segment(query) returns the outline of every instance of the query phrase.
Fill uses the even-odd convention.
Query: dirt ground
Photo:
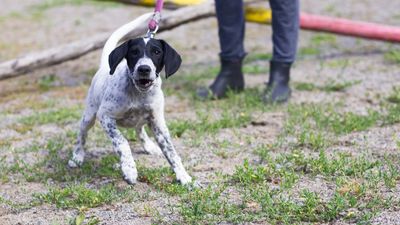
[[[238,212],[248,216],[233,219],[211,210],[193,217],[186,201],[190,193],[168,190],[176,187],[169,172],[157,168],[168,168],[164,157],[145,155],[134,137],[129,138],[134,156],[145,172],[139,183],[130,188],[118,175],[69,171],[62,170],[73,146],[87,90],[100,58],[100,50],[78,59],[48,68],[39,70],[17,78],[0,81],[0,224],[196,224],[281,224],[400,224],[400,110],[400,89],[394,89],[400,86],[400,45],[348,37],[305,31],[300,32],[299,56],[292,71],[292,98],[288,104],[277,106],[263,106],[257,93],[261,93],[268,76],[268,55],[272,50],[270,26],[246,23],[246,48],[249,53],[245,68],[247,91],[236,98],[232,96],[225,100],[203,102],[193,97],[195,88],[210,83],[218,65],[219,44],[215,17],[189,24],[158,35],[177,49],[184,59],[181,71],[163,83],[166,95],[166,115],[176,148],[189,171],[203,186],[213,188],[222,179],[234,180],[247,159],[251,166],[265,165],[259,162],[263,155],[256,149],[267,149],[277,167],[292,168],[290,158],[301,152],[306,157],[317,157],[323,152],[332,158],[348,155],[355,159],[362,157],[377,163],[377,185],[372,194],[357,195],[358,204],[346,207],[331,217],[310,217],[322,214],[318,209],[308,216],[280,218],[261,213],[257,200],[248,200],[239,190],[249,190],[229,183],[221,196],[236,207],[240,201],[247,202]],[[105,2],[88,2],[76,0],[27,0],[23,1],[1,0],[0,15],[0,62],[32,52],[90,37],[100,32],[110,32],[135,17],[152,9]],[[305,12],[400,26],[400,1],[346,0],[332,0],[322,1],[302,0],[300,9]],[[339,179],[337,173],[291,171],[296,181],[282,192],[296,199],[302,190],[318,193],[322,203],[329,201],[351,183],[357,181],[367,188],[372,182],[369,176],[374,164],[357,174],[350,176],[348,171]],[[98,166],[113,153],[111,144],[97,124],[87,140],[88,162]],[[90,190],[100,190],[110,184],[125,194],[110,196],[111,200],[107,201],[96,195],[88,203],[81,200],[91,195]],[[318,126],[318,116],[313,116],[314,122],[307,122],[316,110],[327,117],[326,127]],[[286,176],[279,173],[277,182],[267,179],[265,185],[280,189]],[[84,197],[63,197],[70,186],[73,191],[86,190]],[[387,202],[370,206],[375,194]],[[288,165],[278,160],[280,154],[287,154]],[[226,114],[230,123],[214,122]],[[161,184],[151,180],[152,174],[161,177]],[[382,175],[389,168],[391,176]],[[353,170],[363,166],[355,163]],[[123,131],[130,137],[129,131]],[[72,204],[66,202],[75,199]]]

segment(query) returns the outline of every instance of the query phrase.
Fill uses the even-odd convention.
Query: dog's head
[[[128,41],[122,44],[111,52],[109,56],[110,74],[112,75],[115,71],[118,65],[124,58],[127,60],[127,64],[129,68],[129,74],[135,85],[140,91],[146,91],[150,90],[162,69],[165,67],[165,74],[167,78],[175,73],[179,69],[182,60],[179,54],[167,43],[163,40],[142,38],[136,38]]]

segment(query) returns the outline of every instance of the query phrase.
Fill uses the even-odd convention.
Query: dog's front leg
[[[137,177],[137,171],[136,167],[131,151],[128,141],[124,137],[121,132],[117,128],[115,120],[111,118],[106,115],[100,115],[100,121],[101,125],[111,140],[115,150],[120,157],[120,164],[124,179],[127,183],[132,184],[136,183]]]
[[[192,179],[186,171],[181,161],[181,159],[177,153],[172,143],[168,128],[167,127],[163,115],[158,114],[150,120],[150,126],[154,134],[155,138],[163,153],[167,159],[172,168],[176,175],[177,180],[182,184],[186,184],[191,183]]]

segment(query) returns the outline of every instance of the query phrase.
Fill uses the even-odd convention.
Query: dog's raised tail
[[[146,23],[153,14],[154,13],[146,13],[132,21],[122,26],[112,33],[113,34],[109,37],[104,46],[101,58],[101,67],[102,67],[106,66],[109,70],[109,67],[108,58],[111,52],[117,47],[119,42],[128,34],[133,30],[141,26]]]

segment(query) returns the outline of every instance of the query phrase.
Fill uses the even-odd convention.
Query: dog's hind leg
[[[68,167],[74,168],[79,166],[83,163],[85,155],[85,151],[84,147],[89,129],[93,126],[95,122],[96,112],[94,109],[90,108],[86,108],[81,120],[79,133],[77,138],[77,142],[71,158],[68,163]]]
[[[147,134],[143,125],[140,127],[136,129],[137,136],[140,141],[143,148],[146,153],[156,155],[162,155],[162,152],[159,146],[153,142]]]

